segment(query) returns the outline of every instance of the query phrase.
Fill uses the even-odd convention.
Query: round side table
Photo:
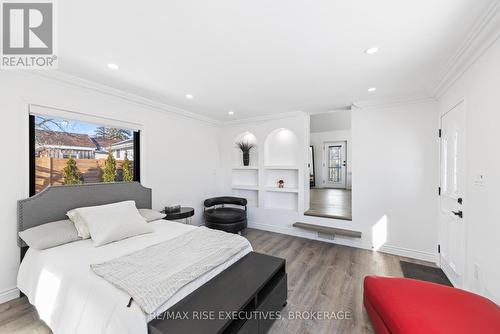
[[[192,218],[193,215],[194,217],[194,208],[190,207],[181,207],[181,209],[180,210],[175,212],[167,213],[163,209],[161,212],[167,215],[162,219],[169,220],[176,220],[185,219],[185,223],[187,224],[191,224]]]

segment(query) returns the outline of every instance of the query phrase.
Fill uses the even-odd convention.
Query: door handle
[[[459,211],[452,211],[453,214],[461,218],[463,218],[463,213],[460,209]]]

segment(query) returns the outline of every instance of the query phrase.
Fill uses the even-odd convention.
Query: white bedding
[[[18,287],[37,309],[41,319],[50,327],[55,334],[87,333],[100,334],[131,333],[138,334],[147,333],[147,323],[149,319],[134,302],[130,308],[126,307],[130,297],[125,293],[95,274],[90,268],[90,264],[104,262],[178,236],[197,227],[168,221],[160,220],[148,224],[156,231],[94,248],[90,239],[75,242],[44,250],[29,249],[20,267],[18,277]],[[198,288],[252,250],[251,246],[248,242],[248,247],[228,261],[183,287],[158,309],[158,313],[165,311],[190,293]]]

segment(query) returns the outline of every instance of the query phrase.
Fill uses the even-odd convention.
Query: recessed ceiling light
[[[376,90],[376,88],[374,87],[370,87],[372,88],[368,88],[368,92],[375,92]]]
[[[120,69],[119,68],[119,66],[117,64],[113,63],[108,63],[107,65],[109,69],[116,70]]]
[[[231,116],[235,115],[234,114],[234,111],[230,110],[232,111],[228,111],[228,115]]]
[[[193,99],[193,95],[191,94],[187,94],[184,96],[188,99]]]
[[[365,50],[366,55],[367,54],[374,54],[378,52],[379,50],[379,48],[377,47],[372,47]]]

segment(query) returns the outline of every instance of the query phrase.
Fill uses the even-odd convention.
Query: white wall
[[[298,211],[302,213],[308,205],[309,201],[309,184],[303,181],[308,179],[308,171],[306,167],[307,163],[307,158],[309,137],[309,116],[304,113],[297,113],[288,117],[273,119],[257,122],[247,122],[224,126],[222,135],[221,146],[222,181],[225,193],[230,194],[231,192],[232,168],[235,164],[234,156],[235,146],[235,140],[243,133],[249,132],[255,136],[257,147],[256,152],[257,156],[250,161],[250,165],[255,165],[259,167],[259,177],[262,188],[259,191],[259,202],[258,208],[251,208],[251,212],[270,212],[262,208],[266,205],[265,195],[273,196],[264,191],[265,186],[265,165],[296,165],[299,169],[298,185],[299,190],[298,197]],[[291,130],[282,133],[287,137],[278,139],[288,142],[294,142],[295,152],[290,152],[288,148],[280,147],[279,140],[265,149],[266,141],[270,134],[274,134],[278,129],[284,129]],[[287,152],[286,156],[282,155]]]
[[[433,261],[435,260],[437,240],[437,227],[436,223],[438,170],[437,112],[436,103],[424,103],[393,108],[367,109],[353,111],[352,126],[352,150],[353,186],[353,221],[348,221],[306,216],[300,211],[269,210],[261,207],[249,209],[249,225],[256,228],[367,249],[373,249],[382,246],[381,251]],[[304,146],[304,154],[300,164],[306,164],[308,143],[315,134],[304,129],[304,120],[300,117],[233,125],[224,127],[221,153],[226,192],[230,192],[231,174],[231,160],[228,153],[232,148],[231,139],[246,131],[256,134],[260,146],[267,133],[278,127],[292,128],[299,136],[299,140]],[[363,232],[361,239],[336,236],[334,240],[323,239],[318,234],[293,227],[294,222],[305,222]],[[381,239],[373,236],[387,237],[382,243],[378,244]],[[388,229],[383,229],[384,218]],[[304,165],[304,172],[308,172]]]
[[[439,110],[442,115],[463,99],[465,103],[466,123],[466,179],[464,199],[464,221],[466,233],[466,254],[464,283],[466,288],[493,299],[496,303],[500,303],[500,207],[499,203],[500,175],[500,132],[499,128],[500,120],[500,42],[498,38],[495,43],[476,61],[439,101]],[[483,186],[474,185],[478,173],[485,173],[485,181]],[[474,274],[474,266],[478,267],[478,279]]]
[[[315,181],[316,187],[321,188],[326,186],[324,181],[326,181],[326,169],[322,166],[325,161],[325,154],[323,147],[325,142],[334,141],[347,141],[346,154],[347,173],[346,186],[347,189],[351,189],[352,185],[352,140],[351,129],[348,130],[343,130],[320,132],[312,132],[310,135],[310,145],[314,146],[315,170]]]
[[[194,222],[201,223],[202,203],[204,199],[219,193],[219,177],[217,172],[220,167],[219,142],[220,129],[205,122],[187,118],[104,94],[95,91],[11,71],[2,71],[0,78],[0,106],[3,127],[0,133],[3,160],[1,164],[2,185],[0,189],[0,260],[2,267],[0,274],[0,302],[15,295],[16,278],[19,261],[19,249],[16,243],[16,200],[28,197],[28,104],[33,103],[140,124],[142,131],[141,145],[142,183],[153,189],[153,207],[159,209],[168,203],[176,202],[195,207],[196,214]]]
[[[353,225],[364,232],[367,242],[382,250],[403,255],[407,252],[409,256],[430,259],[435,258],[437,241],[437,207],[438,161],[437,112],[435,103],[421,103],[396,107],[361,109],[354,109],[352,117],[352,144],[354,148],[352,156],[352,167],[354,177],[352,181],[353,195],[352,201],[353,209]]]
[[[301,221],[361,231],[363,235],[362,240],[338,237],[333,242],[369,249],[373,248],[372,227],[385,214],[388,219],[387,239],[383,251],[429,259],[434,255],[436,240],[435,216],[436,211],[435,188],[437,181],[437,145],[435,137],[437,118],[432,103],[388,109],[356,110],[353,114],[352,144],[356,149],[352,151],[353,183],[353,222],[303,216],[303,212],[308,208],[307,155],[310,139],[308,114],[300,113],[284,118],[219,127],[205,122],[184,117],[89,89],[40,77],[5,71],[0,79],[0,108],[5,126],[0,134],[4,157],[9,157],[8,163],[1,163],[1,173],[5,175],[0,193],[0,259],[3,265],[0,275],[0,300],[15,296],[16,275],[19,263],[19,250],[16,243],[16,200],[28,197],[28,157],[27,106],[32,103],[138,124],[142,130],[141,149],[142,183],[153,188],[153,207],[159,209],[167,203],[176,202],[196,207],[195,223],[201,223],[202,199],[230,192],[233,140],[241,132],[250,131],[256,135],[262,149],[266,137],[272,130],[283,127],[294,131],[302,148],[298,148],[299,184],[299,203],[297,211],[251,208],[249,214],[250,226],[324,241],[317,234],[292,227],[293,222]],[[264,165],[264,151],[258,150],[259,167]]]
[[[337,111],[326,113],[319,114],[315,114],[311,115],[310,120],[310,133],[331,131],[348,130],[352,128],[351,123],[352,114],[350,110],[343,110],[341,111]]]

